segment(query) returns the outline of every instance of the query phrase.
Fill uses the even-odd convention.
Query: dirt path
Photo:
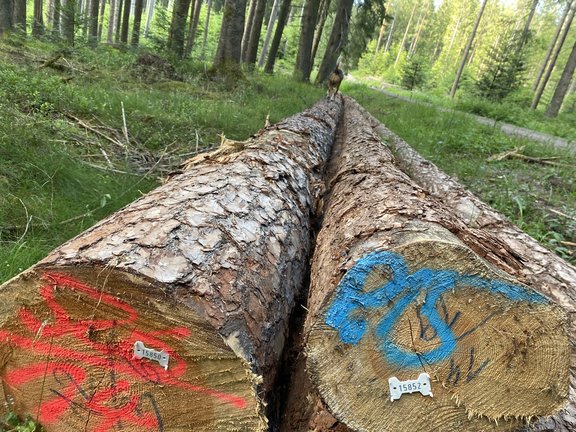
[[[369,87],[372,89],[381,92],[387,96],[411,103],[414,103],[429,106],[444,112],[457,112],[472,117],[478,122],[487,126],[499,129],[503,133],[510,136],[528,139],[535,141],[561,149],[565,149],[571,152],[576,152],[576,140],[569,140],[552,135],[517,126],[512,124],[500,122],[496,120],[472,114],[437,106],[428,102],[420,101],[407,97],[398,95],[381,88]]]

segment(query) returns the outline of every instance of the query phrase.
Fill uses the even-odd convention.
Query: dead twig
[[[514,149],[491,156],[486,160],[491,161],[501,161],[505,159],[514,158],[520,159],[529,162],[537,163],[561,167],[570,167],[573,165],[556,162],[554,161],[560,158],[558,157],[532,157],[521,153],[524,149],[524,146]]]
[[[125,113],[124,105],[122,101],[121,102],[122,117],[123,123],[123,131],[126,142],[126,144],[130,145],[130,141],[128,133],[126,118]]]
[[[576,221],[576,217],[574,217],[560,211],[553,209],[549,209],[549,211],[556,214],[571,220]]]

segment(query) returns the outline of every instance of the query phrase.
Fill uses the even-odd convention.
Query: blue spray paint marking
[[[368,310],[386,306],[390,308],[375,328],[375,334],[380,342],[379,348],[387,360],[395,365],[413,368],[420,367],[423,361],[431,365],[448,359],[455,351],[458,340],[474,331],[469,329],[464,335],[457,337],[452,330],[455,319],[450,322],[439,314],[437,306],[445,292],[455,289],[455,285],[472,287],[501,295],[513,301],[545,304],[549,300],[542,295],[518,285],[496,280],[491,280],[472,275],[460,274],[456,271],[444,270],[420,269],[410,275],[403,256],[393,252],[383,251],[369,254],[358,261],[346,274],[339,284],[334,300],[327,313],[325,323],[338,331],[341,339],[344,343],[356,345],[366,333],[368,325],[363,312]],[[431,329],[439,341],[435,348],[423,353],[410,352],[395,344],[391,339],[392,330],[408,307],[420,296],[423,291],[426,299],[418,313],[428,321],[427,329]],[[369,292],[364,292],[363,287],[367,277],[377,266],[387,268],[392,276],[385,285]]]

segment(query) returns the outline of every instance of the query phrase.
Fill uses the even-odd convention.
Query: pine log
[[[239,146],[245,150],[227,155],[223,152],[195,161],[187,170],[59,248],[35,266],[0,287],[0,383],[12,410],[37,418],[48,431],[268,431],[265,407],[277,376],[278,361],[286,339],[288,318],[307,272],[311,238],[311,215],[320,192],[318,188],[341,109],[341,102],[322,101],[310,109],[269,127]]]
[[[423,158],[401,138],[392,132],[363,108],[358,106],[370,122],[374,130],[391,149],[396,158],[396,165],[429,193],[438,198],[456,214],[464,220],[470,229],[490,233],[501,241],[501,248],[485,258],[498,267],[503,268],[516,278],[527,283],[562,306],[569,316],[570,350],[570,403],[556,415],[534,422],[521,430],[528,431],[547,431],[570,432],[576,430],[576,268],[540,244],[533,238],[513,224],[504,216],[480,200],[458,182],[442,171],[432,163]],[[515,257],[511,262],[509,257]]]
[[[286,417],[285,430],[302,431],[306,430],[403,431],[490,431],[511,430],[529,418],[557,413],[567,401],[569,378],[567,320],[565,311],[546,297],[509,276],[481,258],[461,241],[476,236],[450,209],[417,185],[394,165],[394,158],[371,130],[370,126],[356,106],[346,99],[344,114],[328,175],[328,197],[322,227],[318,235],[312,265],[308,312],[304,327],[308,371],[313,392],[299,398],[304,402],[300,410],[294,405]],[[390,385],[389,379],[416,380],[423,373],[429,374],[430,382],[418,381],[420,392],[396,395],[401,390]],[[482,235],[476,248],[486,254],[499,243],[489,235]],[[404,390],[413,391],[415,383],[405,383]],[[292,415],[294,409],[307,412],[307,416]],[[432,395],[421,386],[431,386]],[[325,406],[336,419],[330,419]]]

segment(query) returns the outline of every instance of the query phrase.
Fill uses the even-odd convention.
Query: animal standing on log
[[[330,75],[328,79],[328,86],[327,95],[330,100],[334,100],[339,90],[340,85],[343,80],[344,75],[343,71],[339,67],[338,62],[334,70]]]

